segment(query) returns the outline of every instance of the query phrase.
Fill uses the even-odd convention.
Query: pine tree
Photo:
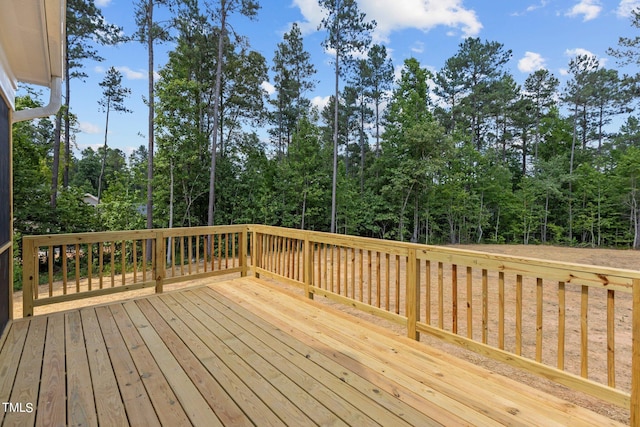
[[[98,202],[100,201],[102,194],[104,174],[107,157],[108,139],[110,111],[128,113],[132,112],[124,106],[125,98],[130,95],[131,90],[122,86],[122,73],[111,66],[107,71],[103,80],[100,84],[103,90],[103,98],[98,101],[102,111],[106,113],[103,152],[103,156],[101,166],[101,171],[98,182]]]
[[[356,0],[319,0],[319,4],[327,12],[327,16],[323,19],[320,28],[326,29],[328,33],[323,45],[327,50],[332,48],[335,52],[334,70],[335,74],[334,109],[333,150],[332,206],[331,213],[331,232],[336,233],[336,208],[338,156],[338,145],[339,131],[338,127],[339,103],[339,90],[340,76],[345,74],[346,69],[342,63],[348,64],[354,52],[365,52],[371,41],[370,33],[375,27],[375,21],[365,22],[365,14],[360,12]]]

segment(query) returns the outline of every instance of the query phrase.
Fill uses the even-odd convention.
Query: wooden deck
[[[15,320],[0,341],[0,399],[5,409],[0,411],[2,425],[204,426],[279,425],[381,425],[385,426],[470,425],[568,425],[601,426],[618,424],[597,414],[458,359],[345,314],[283,292],[256,278],[244,278],[119,303]]]

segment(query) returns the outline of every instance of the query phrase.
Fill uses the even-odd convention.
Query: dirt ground
[[[640,251],[542,246],[506,245],[456,245],[457,248],[543,259],[636,270],[640,270]],[[421,340],[430,345],[444,349],[451,354],[485,367],[493,371],[518,380],[565,399],[575,404],[587,407],[620,422],[629,423],[629,415],[628,411],[531,374],[505,365],[455,346],[447,344],[422,334]],[[36,309],[36,314],[43,314],[49,311],[67,310],[82,305],[104,304],[113,301],[154,292],[152,288],[146,290],[118,294],[44,307]],[[606,351],[591,352],[589,359],[589,377],[593,376],[606,383]],[[623,326],[629,326],[630,318],[628,307],[616,308],[616,316],[618,323],[623,324],[620,332],[616,326],[616,346],[621,342],[630,341],[630,329]],[[623,360],[616,360],[618,375],[618,385],[626,390],[630,376],[630,349],[625,348],[621,351]],[[321,298],[315,299],[395,330],[401,334],[406,333],[404,329],[380,319]],[[589,314],[589,325],[606,325],[606,310],[591,310]],[[573,357],[568,353],[565,370],[579,374],[579,356]],[[14,318],[22,317],[22,292],[14,292]],[[597,297],[590,296],[590,306],[597,303]],[[226,280],[225,275],[208,280]],[[181,285],[174,285],[164,290],[178,289]],[[568,296],[566,304],[570,305],[572,300]],[[545,323],[552,316],[544,316]],[[555,325],[551,324],[548,329],[554,329]]]

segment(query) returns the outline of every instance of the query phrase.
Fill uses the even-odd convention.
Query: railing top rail
[[[544,278],[582,285],[594,286],[631,292],[633,279],[640,279],[640,271],[549,260],[519,256],[495,254],[465,249],[386,240],[337,234],[260,225],[250,225],[248,230],[266,233],[272,233],[281,236],[302,239],[306,238],[317,243],[337,244],[342,246],[376,250],[384,252],[406,255],[410,249],[415,249],[419,259],[425,259],[513,273],[525,276],[537,275]]]
[[[88,243],[93,243],[113,241],[129,240],[150,239],[155,238],[157,230],[133,230],[129,231],[113,231],[99,232],[79,233],[55,234],[28,236],[23,236],[23,242],[30,242],[36,246],[65,245]]]
[[[213,234],[230,233],[241,232],[248,229],[246,225],[225,225],[221,226],[183,227],[146,230],[109,231],[99,232],[77,233],[54,234],[23,236],[23,240],[29,241],[38,246],[61,245],[67,245],[79,243],[93,243],[126,240],[152,239],[156,237],[157,233],[161,233],[167,236],[204,235],[208,233]]]
[[[631,292],[634,279],[640,279],[640,271],[549,260],[519,256],[488,253],[463,249],[440,247],[423,247],[417,253],[418,258],[454,264],[459,264],[501,272],[517,274],[524,276],[532,276],[555,280],[571,284],[586,285]]]
[[[405,243],[395,241],[339,234],[279,227],[260,225],[250,225],[248,230],[268,234],[270,233],[275,235],[303,240],[308,239],[315,243],[333,244],[346,247],[357,248],[401,255],[407,255],[409,246]]]

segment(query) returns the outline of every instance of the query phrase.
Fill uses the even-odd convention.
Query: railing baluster
[[[92,258],[93,254],[92,248],[92,244],[87,244],[87,265],[88,263],[87,270],[87,282],[88,290],[92,290],[92,268],[93,262]]]
[[[337,245],[336,250],[337,248],[337,253],[336,258],[337,256],[336,265],[337,263],[336,280],[336,284],[337,292],[340,296],[341,292],[341,267],[342,263],[341,256],[341,247]]]
[[[75,246],[75,272],[76,288],[76,292],[79,293],[80,291],[80,245],[76,243]]]
[[[505,343],[505,287],[504,272],[499,272],[498,281],[499,314],[498,337],[498,348],[504,351]]]
[[[443,263],[439,261],[438,266],[438,327],[442,330],[444,327],[444,291],[443,268]]]
[[[110,243],[110,269],[111,287],[114,287],[115,285],[115,241],[111,242]]]
[[[458,284],[457,265],[452,263],[452,277],[451,284],[452,288],[451,292],[452,306],[452,332],[457,335],[458,331]]]
[[[523,301],[523,279],[522,275],[517,275],[516,278],[516,334],[515,338],[516,340],[516,355],[522,355],[522,321],[523,309],[522,305]]]
[[[607,290],[607,382],[610,387],[615,387],[615,309],[615,291],[611,290]]]
[[[355,264],[356,260],[356,252],[355,248],[351,248],[351,272],[352,270],[351,279],[351,298],[355,300],[356,298],[356,287],[355,282],[356,272],[356,268]]]
[[[364,252],[362,248],[359,248],[358,253],[359,251],[359,301],[363,303],[364,297]]]
[[[67,245],[65,244],[66,245],[62,245],[62,270],[63,278],[62,276],[63,284],[63,295],[67,295],[68,277],[68,270],[67,249]]]
[[[467,308],[467,337],[473,340],[473,275],[472,277],[473,271],[472,267],[467,266],[466,271],[466,278]]]
[[[425,322],[427,325],[431,325],[431,306],[432,302],[431,293],[431,261],[426,259],[425,264]],[[396,256],[396,268],[399,272],[399,256]]]
[[[385,257],[385,273],[386,277],[385,294],[385,308],[388,312],[390,309],[390,254],[386,252]]]
[[[55,256],[53,246],[50,245],[48,248],[48,258],[47,262],[48,268],[48,289],[50,298],[53,294],[53,280],[54,260]]]
[[[138,270],[137,265],[138,267],[137,246],[137,240],[133,240],[132,243],[132,255],[133,261],[132,259],[133,269],[133,284],[137,283],[137,278]]]
[[[485,268],[482,271],[482,342],[487,345],[488,341],[488,318],[489,314],[488,303],[488,272]]]
[[[229,267],[229,258],[230,246],[231,234],[229,233],[226,234],[225,249],[225,269],[228,269]]]
[[[185,253],[185,238],[184,236],[180,236],[180,275],[184,275],[184,271]]]
[[[396,314],[400,314],[400,296],[401,292],[400,283],[400,269],[401,271],[400,256],[396,254],[396,276],[395,280],[396,294]]]
[[[536,278],[536,304],[537,308],[536,313],[536,362],[541,362],[543,349],[542,350],[543,338],[543,278]]]
[[[345,247],[344,250],[344,269],[343,284],[345,296],[348,297],[349,295],[348,285],[349,283],[348,276],[349,268],[348,270],[348,265],[349,249]]]
[[[559,282],[558,285],[558,359],[557,368],[563,370],[565,369],[565,341],[566,319],[566,303],[565,282]]]
[[[330,291],[334,293],[334,264],[335,266],[334,259],[335,245],[331,244],[330,247]]]
[[[589,294],[588,286],[583,285],[581,292],[581,348],[580,352],[581,356],[581,376],[584,378],[588,378],[588,316]]]
[[[126,282],[126,241],[122,239],[121,246],[121,268],[122,280],[121,285],[124,286]]]
[[[103,279],[104,275],[103,266],[104,268],[103,259],[104,253],[103,242],[99,242],[98,244],[99,262],[98,271],[99,269],[99,289],[103,289]]]

